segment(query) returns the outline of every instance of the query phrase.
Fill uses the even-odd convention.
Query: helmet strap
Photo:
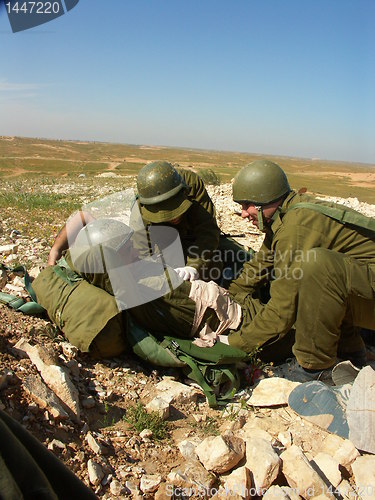
[[[264,229],[264,220],[263,216],[262,207],[261,205],[254,205],[257,211],[258,225],[258,229],[261,231],[265,230]]]

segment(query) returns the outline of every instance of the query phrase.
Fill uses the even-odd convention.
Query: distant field
[[[91,182],[95,183],[109,181],[95,176],[110,172],[124,177],[111,180],[111,185],[127,185],[126,176],[134,176],[144,164],[152,160],[165,159],[187,168],[192,168],[197,171],[201,169],[212,169],[219,176],[222,183],[229,182],[241,167],[257,158],[267,157],[279,163],[288,174],[292,187],[297,188],[306,187],[310,192],[345,197],[356,197],[369,203],[375,203],[375,165],[323,161],[317,160],[259,155],[247,153],[215,151],[105,143],[0,137],[0,178],[8,184],[23,179],[43,180],[47,183],[65,179],[77,179],[80,174],[85,174],[87,183]]]

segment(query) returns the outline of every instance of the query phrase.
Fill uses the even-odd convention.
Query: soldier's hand
[[[198,271],[194,268],[189,266],[184,266],[186,267],[175,268],[175,270],[179,277],[185,281],[194,281],[198,279],[199,275]]]

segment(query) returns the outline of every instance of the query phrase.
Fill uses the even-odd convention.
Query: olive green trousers
[[[293,352],[301,366],[312,369],[322,369],[331,367],[336,361],[337,353],[343,354],[358,351],[364,348],[364,343],[360,335],[360,327],[375,329],[375,264],[367,264],[337,252],[321,248],[317,248],[310,251],[314,258],[306,258],[301,264],[301,279],[299,288],[295,327],[296,331],[296,337]]]
[[[307,252],[289,267],[286,283],[289,279],[290,286],[285,286],[281,300],[289,292],[290,298],[287,311],[282,310],[284,306],[279,305],[279,317],[287,316],[294,319],[294,324],[290,331],[273,335],[265,326],[263,331],[254,330],[252,325],[254,318],[266,308],[267,294],[261,299],[248,296],[243,304],[243,320],[240,327],[245,339],[248,331],[247,342],[249,346],[259,346],[261,350],[259,357],[266,361],[281,361],[293,353],[303,368],[320,370],[333,366],[338,356],[342,358],[347,354],[359,351],[364,348],[364,343],[360,335],[360,328],[375,329],[375,264],[367,264],[332,250],[317,248]],[[275,327],[275,331],[282,331],[283,323],[277,325],[269,324],[268,328]],[[274,307],[278,297],[273,295]]]

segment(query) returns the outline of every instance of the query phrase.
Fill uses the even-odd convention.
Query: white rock
[[[87,464],[90,483],[96,486],[101,482],[104,477],[104,473],[102,467],[97,463],[90,459]]]
[[[319,452],[310,463],[314,464],[315,463],[329,481],[336,488],[341,481],[342,478],[339,468],[340,463],[327,453]]]
[[[143,475],[140,482],[140,490],[144,493],[151,493],[157,490],[162,480],[162,479],[161,475],[156,474],[154,475]]]
[[[5,260],[6,263],[9,263],[14,261],[18,259],[19,258],[17,254],[15,253],[11,253],[13,254],[8,255]]]
[[[338,485],[337,490],[343,498],[343,499],[348,500],[353,500],[357,497],[355,491],[347,480],[344,480]]]
[[[22,291],[24,289],[24,285],[25,285],[23,278],[16,276],[13,281],[12,283],[15,287],[19,287]]]
[[[254,486],[257,492],[262,492],[270,487],[278,475],[281,461],[269,442],[261,438],[255,437],[246,440],[246,462],[245,466],[249,469],[252,475],[253,486]]]
[[[266,431],[258,427],[257,428],[253,421],[249,421],[235,434],[245,440],[255,438],[260,438],[265,440],[271,444],[274,442],[273,436]]]
[[[287,405],[289,395],[296,386],[301,385],[297,382],[293,382],[279,377],[273,377],[260,380],[259,384],[254,388],[251,396],[247,403],[254,406],[263,407],[285,405]]]
[[[60,345],[65,356],[66,356],[69,358],[74,358],[78,355],[79,351],[78,348],[68,342],[60,342],[59,346]]]
[[[78,420],[80,419],[79,395],[78,391],[71,380],[67,372],[60,366],[55,364],[55,360],[51,358],[50,352],[42,346],[37,345],[32,346],[22,338],[15,345],[16,349],[26,352],[32,362],[36,366],[45,382],[67,406]]]
[[[152,430],[148,429],[145,429],[141,431],[139,435],[143,440],[146,439],[150,439],[153,435],[153,434]]]
[[[131,493],[133,498],[140,493],[138,486],[138,485],[133,482],[128,480],[128,481],[125,482],[126,487]]]
[[[278,435],[278,439],[283,446],[287,448],[291,446],[292,444],[292,435],[290,431],[286,431],[284,432],[280,432]]]
[[[249,470],[243,466],[235,469],[231,471],[231,473],[221,478],[224,482],[225,489],[228,493],[228,497],[233,494],[237,494],[242,498],[249,498],[249,494],[251,483]]]
[[[172,470],[168,475],[168,481],[171,485],[186,489],[191,488],[200,495],[204,497],[203,493],[212,488],[217,479],[215,475],[205,469],[199,461],[195,460],[191,460],[186,462]]]
[[[375,454],[375,371],[371,366],[367,366],[361,369],[354,382],[351,390],[346,410],[349,429],[349,439],[358,449]]]
[[[53,439],[48,445],[48,449],[51,450],[55,449],[56,448],[63,450],[66,449],[66,445],[60,441],[56,439]]]
[[[33,268],[28,271],[29,276],[34,279],[39,275],[41,271],[41,267],[39,266],[34,266]]]
[[[279,486],[275,485],[269,488],[263,496],[262,498],[265,500],[290,500],[291,497],[289,495],[286,491]]]
[[[231,436],[211,436],[203,440],[201,444],[197,446],[196,451],[199,459],[207,470],[220,474],[228,471],[235,467],[238,463],[245,455],[245,444],[242,439]]]
[[[121,495],[125,494],[127,490],[126,489],[122,484],[121,482],[115,479],[113,479],[110,484],[110,491],[112,495],[116,497]]]
[[[167,420],[170,414],[170,406],[168,402],[164,399],[161,397],[156,397],[150,401],[146,406],[146,410],[151,411],[157,412],[158,414],[163,420]]]
[[[322,444],[320,451],[324,452],[331,456],[338,461],[340,465],[346,467],[352,463],[360,454],[351,441],[342,438],[336,435],[332,434],[327,434],[326,438]]]
[[[170,404],[177,403],[186,403],[195,402],[200,391],[194,388],[173,380],[169,378],[165,378],[156,385],[156,389],[160,397]]]
[[[98,455],[102,455],[103,453],[103,448],[95,439],[93,435],[89,432],[88,434],[87,432],[86,438],[88,445],[94,453]]]
[[[19,286],[13,284],[7,283],[4,288],[6,290],[11,293],[15,294],[19,294],[25,291],[24,287],[22,286],[23,285]]]
[[[280,455],[282,462],[282,471],[290,487],[296,489],[302,498],[312,498],[321,494],[325,493],[329,486],[323,482],[322,478],[312,467],[302,451],[295,445],[293,445]]]
[[[357,458],[352,464],[352,468],[355,480],[356,486],[356,490],[361,498],[375,498],[375,455],[365,455]]]
[[[23,386],[25,390],[29,393],[36,402],[41,409],[48,408],[48,410],[55,419],[64,420],[69,418],[69,416],[62,406],[60,399],[56,396],[54,392],[48,388],[39,375],[30,375],[25,378],[23,382]]]
[[[16,254],[18,249],[18,245],[12,244],[7,244],[9,245],[4,245],[0,246],[0,254],[5,255],[3,256],[8,256],[12,254]]]
[[[249,409],[243,407],[241,403],[235,402],[227,404],[222,413],[222,418],[234,418],[238,419],[240,417],[247,417],[249,413]]]
[[[211,500],[222,500],[226,499],[235,500],[241,500],[244,498],[242,497],[236,493],[228,491],[227,489],[222,486],[220,486],[218,490],[215,493],[213,489],[212,493],[214,493],[214,494],[211,498]]]
[[[197,459],[196,448],[199,444],[201,440],[197,438],[190,438],[192,439],[182,441],[177,445],[182,455],[185,459]]]

